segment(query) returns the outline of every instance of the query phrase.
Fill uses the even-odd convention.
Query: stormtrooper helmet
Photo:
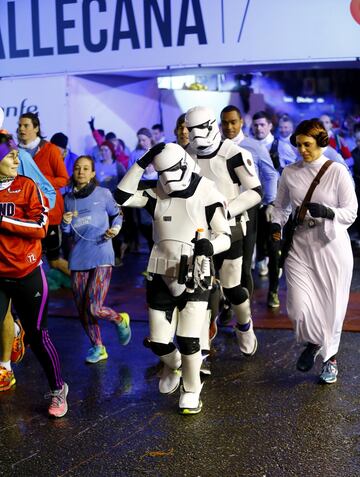
[[[179,145],[174,143],[167,143],[161,153],[155,156],[153,163],[155,169],[158,173],[159,179],[158,179],[163,189],[166,194],[171,194],[172,192],[184,190],[190,185],[192,173],[196,171],[196,164],[189,154]]]
[[[212,110],[206,107],[198,106],[188,110],[185,117],[186,126],[189,132],[190,145],[195,149],[207,149],[211,147],[216,147],[220,144],[221,138],[220,133],[215,114]]]

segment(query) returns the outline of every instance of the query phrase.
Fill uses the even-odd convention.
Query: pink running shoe
[[[60,390],[51,391],[44,397],[52,399],[48,410],[49,416],[57,418],[61,418],[66,414],[68,410],[67,399],[68,390],[68,386],[65,382]]]

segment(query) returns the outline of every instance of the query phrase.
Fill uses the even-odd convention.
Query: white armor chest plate
[[[238,184],[234,184],[229,174],[227,167],[226,160],[230,157],[234,156],[238,151],[232,151],[233,142],[229,145],[225,140],[216,156],[210,159],[201,159],[195,158],[196,161],[200,168],[202,175],[215,182],[217,188],[226,198],[229,202],[237,197],[240,192],[240,188]]]
[[[210,234],[206,220],[205,209],[205,205],[210,202],[209,197],[211,193],[208,181],[201,180],[193,196],[187,199],[177,198],[171,198],[159,192],[155,209],[153,225],[153,233],[154,245],[151,252],[147,272],[155,273],[175,278],[178,277],[180,259],[182,254],[188,256],[188,263],[190,263],[193,252],[193,245],[192,240],[195,236],[196,230],[200,228],[204,230],[202,237],[210,238]]]

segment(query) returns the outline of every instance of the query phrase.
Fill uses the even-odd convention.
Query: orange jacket
[[[64,209],[64,204],[60,189],[68,183],[69,177],[64,162],[63,158],[59,149],[57,146],[47,141],[42,140],[39,145],[39,148],[34,157],[34,160],[40,170],[53,186],[56,191],[56,202],[54,208],[49,211],[49,225],[57,225],[61,223]]]
[[[24,277],[34,270],[38,265],[41,259],[42,251],[41,239],[45,238],[48,227],[48,202],[45,196],[42,195],[40,190],[32,179],[18,175],[8,188],[0,191],[0,277],[19,278]]]

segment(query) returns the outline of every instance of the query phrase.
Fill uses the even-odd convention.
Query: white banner
[[[204,66],[238,65],[326,61],[330,62],[355,60],[359,55],[360,33],[360,0],[222,0],[0,0],[0,77],[40,74],[150,70]]]
[[[38,113],[41,125],[41,131],[48,141],[54,132],[67,131],[67,103],[66,86],[67,80],[65,76],[61,77],[51,77],[19,79],[8,79],[0,81],[0,105],[4,111],[5,115],[3,128],[6,129],[16,137],[19,116],[24,113],[29,112]]]
[[[119,138],[123,139],[130,150],[135,148],[137,140],[136,132],[143,127],[151,128],[153,124],[163,121],[167,142],[175,139],[174,130],[177,117],[191,107],[198,105],[206,105],[212,107],[219,119],[221,109],[230,103],[241,107],[239,94],[228,92],[172,90],[158,90],[156,78],[142,80],[117,76],[97,76],[84,78],[68,76],[15,79],[5,79],[0,82],[0,106],[4,109],[5,117],[3,127],[11,132],[15,138],[19,116],[27,112],[39,113],[42,133],[48,141],[55,132],[64,132],[69,138],[69,147],[77,154],[90,153],[95,145],[88,122],[91,117],[95,117],[95,127],[110,132],[114,132]]]

